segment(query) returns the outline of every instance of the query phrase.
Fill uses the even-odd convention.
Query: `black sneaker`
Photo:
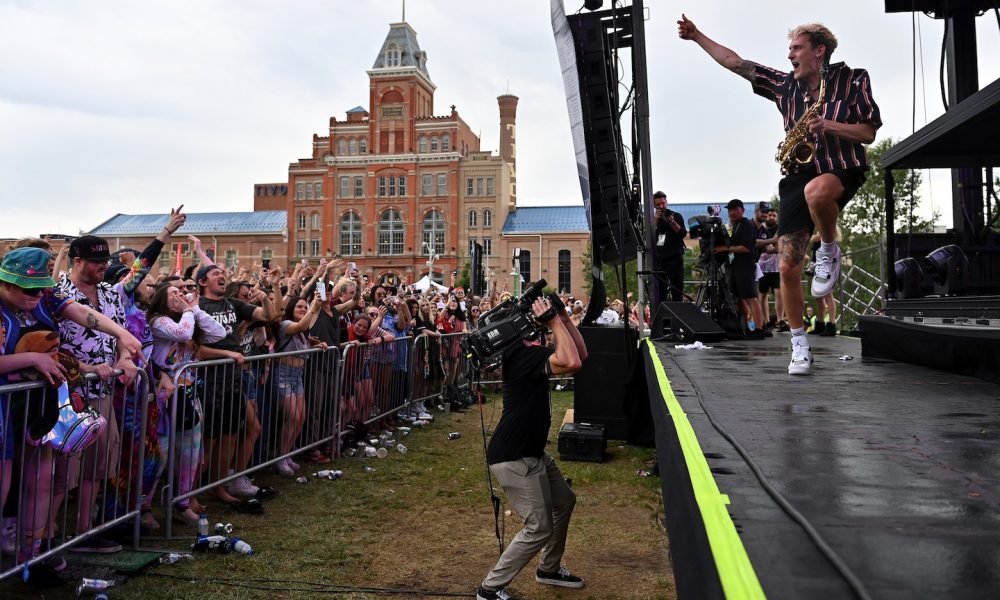
[[[573,588],[582,588],[585,584],[583,579],[572,574],[566,568],[561,566],[558,572],[552,573],[545,572],[540,569],[536,570],[535,578],[536,582],[549,585]]]
[[[70,552],[83,553],[92,553],[107,554],[120,552],[123,548],[121,544],[107,539],[99,535],[95,535],[87,538],[69,549]]]
[[[819,334],[821,336],[828,337],[832,337],[837,335],[836,326],[831,322],[826,322],[823,329]]]
[[[67,568],[67,563],[62,554],[54,554],[40,563],[52,569],[53,572],[60,573]],[[44,552],[48,551],[52,544],[51,538],[46,540],[43,540],[40,546],[40,551]]]
[[[508,600],[512,597],[510,595],[506,590],[506,588],[502,588],[498,590],[492,591],[486,590],[484,587],[480,586],[477,592],[476,599],[479,600]]]

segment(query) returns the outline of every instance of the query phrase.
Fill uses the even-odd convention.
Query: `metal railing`
[[[884,309],[885,277],[885,247],[880,244],[845,253],[842,258],[842,268],[837,299],[840,306],[840,316],[838,323],[840,330],[846,332],[856,328],[858,320],[861,316],[873,314]],[[860,266],[865,257],[878,256],[879,274],[872,273]]]

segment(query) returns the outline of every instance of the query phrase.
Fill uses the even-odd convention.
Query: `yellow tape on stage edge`
[[[657,378],[682,449],[697,504],[699,508],[724,593],[727,599],[762,599],[766,597],[740,538],[727,510],[728,497],[720,493],[690,422],[673,393],[661,362],[652,343],[647,338],[645,342],[650,353]]]

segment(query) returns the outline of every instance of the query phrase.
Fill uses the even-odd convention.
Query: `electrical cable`
[[[484,396],[481,392],[481,372],[472,364],[471,357],[466,356],[467,379],[470,383],[470,389],[474,389],[479,407],[483,448],[483,456],[487,487],[489,491],[491,504],[493,510],[495,525],[495,533],[498,543],[499,556],[503,554],[505,534],[505,516],[502,512],[502,502],[496,493],[492,478],[487,456],[488,441],[483,404],[484,404]],[[494,412],[496,407],[494,404]]]
[[[474,597],[476,593],[426,590],[414,588],[397,588],[352,586],[300,580],[229,578],[221,578],[217,577],[205,578],[170,574],[151,571],[146,576],[182,581],[195,584],[204,583],[213,584],[224,583],[229,586],[262,591],[299,591],[324,594],[355,594],[359,593],[374,594],[458,597]],[[288,585],[297,586],[303,587],[292,587]]]
[[[942,102],[946,113],[949,109],[945,83],[945,66],[947,43],[948,38],[947,1],[945,3],[945,11],[944,30],[942,40],[941,55],[939,69],[939,79]]]
[[[791,504],[769,481],[761,469],[739,442],[720,425],[702,399],[701,387],[696,385],[679,364],[674,363],[685,376],[688,382],[695,391],[695,396],[700,407],[715,430],[726,439],[743,459],[765,491],[790,518],[800,526],[820,552],[843,578],[857,598],[864,600],[872,599],[861,581],[804,516],[794,508]]]

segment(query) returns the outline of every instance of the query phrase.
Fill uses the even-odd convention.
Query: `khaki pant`
[[[541,557],[538,568],[546,572],[558,572],[565,547],[569,521],[575,504],[575,496],[555,462],[547,453],[540,458],[529,457],[491,465],[490,469],[502,487],[510,503],[524,521],[524,528],[514,537],[482,584],[484,588],[494,590],[506,587],[529,561],[541,550]]]

